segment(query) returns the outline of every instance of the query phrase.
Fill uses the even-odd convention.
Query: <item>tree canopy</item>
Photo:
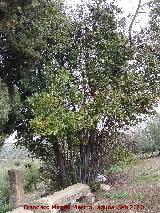
[[[145,42],[148,35],[145,30],[136,34],[131,44],[129,38],[124,34],[117,16],[121,11],[114,3],[108,4],[104,1],[93,1],[87,5],[87,13],[85,7],[77,8],[76,14],[68,15],[62,2],[56,1],[33,0],[27,1],[10,1],[4,0],[0,5],[0,9],[3,16],[0,21],[1,43],[1,60],[0,67],[2,71],[0,76],[7,85],[10,99],[16,96],[20,100],[16,102],[18,110],[13,110],[9,115],[6,131],[18,130],[18,143],[26,146],[32,153],[49,163],[55,164],[55,172],[59,175],[62,187],[77,181],[88,183],[93,179],[98,172],[103,170],[103,164],[105,160],[105,156],[109,143],[114,144],[121,128],[138,123],[140,114],[150,114],[154,112],[153,107],[159,96],[159,55],[155,46],[150,42]],[[143,34],[143,42],[137,38]]]
[[[8,116],[11,109],[10,108],[10,103],[9,96],[6,85],[0,81],[0,148],[2,144],[3,144],[5,136],[3,133],[3,130],[5,125],[8,121]]]

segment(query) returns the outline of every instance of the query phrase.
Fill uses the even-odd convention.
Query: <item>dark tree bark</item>
[[[61,187],[64,188],[67,186],[66,179],[67,175],[66,172],[65,163],[60,147],[58,143],[58,141],[55,141],[53,144],[53,148],[55,157],[56,159],[57,165],[59,172],[61,184]]]

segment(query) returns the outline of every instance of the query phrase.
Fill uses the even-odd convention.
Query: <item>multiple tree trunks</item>
[[[86,184],[90,184],[92,180],[96,177],[97,173],[101,172],[103,162],[102,157],[102,141],[100,135],[98,131],[93,129],[84,129],[86,130],[80,132],[79,138],[80,142],[76,147],[71,145],[71,142],[67,136],[67,140],[60,143],[56,137],[51,137],[50,139],[50,143],[52,143],[53,151],[53,158],[55,158],[55,164],[59,172],[59,176],[61,187],[64,188],[69,185],[73,184],[80,181],[82,183]]]

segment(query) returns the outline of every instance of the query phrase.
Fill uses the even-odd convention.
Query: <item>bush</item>
[[[37,183],[38,183],[41,181],[39,168],[40,166],[40,162],[38,161],[34,161],[28,160],[30,161],[22,161],[19,166],[19,163],[17,164],[17,161],[14,162],[10,165],[4,165],[0,166],[0,206],[0,213],[4,211],[3,209],[8,208],[7,205],[9,201],[9,185],[8,170],[11,169],[17,169],[17,167],[18,165],[18,169],[22,175],[23,181],[24,190],[27,192],[37,188],[36,187]],[[26,165],[31,165],[31,167],[27,167]]]
[[[110,166],[116,165],[121,167],[126,165],[130,163],[133,159],[131,151],[129,151],[119,140],[119,143],[112,143],[112,144],[108,146],[106,159],[107,164],[106,167],[108,169],[112,167]]]
[[[49,161],[45,161],[47,162],[43,163],[40,169],[40,173],[41,173],[40,175],[42,179],[43,180],[45,185],[47,186],[49,191],[52,192],[58,191],[62,189],[61,186],[60,181],[59,172],[55,166],[55,162],[51,160]]]
[[[37,189],[37,183],[38,183],[42,180],[41,178],[41,174],[39,168],[40,168],[39,165],[30,161],[31,162],[28,162],[24,164],[23,163],[22,171],[21,169],[24,182],[24,190],[28,192],[29,191],[33,191],[31,190]]]
[[[0,213],[5,213],[11,210],[11,208],[9,206],[4,200],[0,199]]]
[[[160,115],[158,114],[153,117],[150,118],[146,124],[146,126],[145,128],[141,128],[141,126],[138,130],[138,127],[134,135],[133,139],[135,142],[136,146],[137,154],[140,153],[144,154],[147,153],[158,151],[160,151],[160,133],[159,135],[160,129]]]
[[[2,204],[3,202],[3,204],[7,202],[8,202],[9,198],[9,181],[8,174],[6,168],[5,168],[2,170],[1,168],[0,173],[0,200]]]
[[[126,147],[124,141],[122,140],[122,136],[121,134],[117,143],[113,143],[110,145],[109,143],[108,150],[106,160],[107,163],[105,167],[105,173],[106,175],[110,175],[121,171],[128,165],[134,162],[133,154],[131,150],[130,151],[128,147]]]
[[[100,183],[95,181],[90,184],[91,192],[98,192],[96,191],[100,190]]]

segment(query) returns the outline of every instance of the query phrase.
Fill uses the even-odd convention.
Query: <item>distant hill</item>
[[[27,150],[23,147],[24,148],[16,148],[14,144],[15,143],[5,143],[2,147],[0,151],[0,163],[2,162],[6,162],[18,159],[26,159],[28,158],[28,154]]]

